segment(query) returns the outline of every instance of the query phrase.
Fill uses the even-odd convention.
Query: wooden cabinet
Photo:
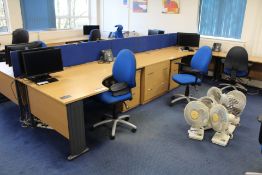
[[[137,70],[136,73],[136,87],[132,89],[132,98],[133,96],[132,100],[128,101],[126,101],[126,103],[128,107],[128,109],[126,109],[125,105],[123,105],[122,110],[122,111],[126,111],[135,107],[139,105],[140,105],[140,93],[141,85],[140,87],[141,81],[141,70]]]
[[[166,61],[148,66],[145,67],[142,73],[141,90],[141,102],[142,104],[146,103],[155,98],[163,94],[168,91],[169,83],[170,65],[170,61]]]
[[[178,87],[180,85],[178,84],[172,80],[173,75],[177,74],[179,71],[179,65],[175,63],[180,63],[181,61],[181,59],[175,59],[177,60],[172,60],[170,66],[170,77],[169,90],[173,90],[173,89]]]

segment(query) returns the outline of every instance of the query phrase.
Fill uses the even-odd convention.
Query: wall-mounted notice
[[[147,13],[148,1],[149,0],[133,0],[133,12],[136,13]]]
[[[179,0],[162,0],[163,8],[162,13],[169,14],[179,14],[180,9],[180,5]]]

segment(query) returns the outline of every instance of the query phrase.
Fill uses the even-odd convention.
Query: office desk
[[[11,66],[10,68],[5,62],[0,62],[0,93],[1,93],[9,99],[16,104],[18,104],[17,96],[16,92],[15,79],[13,74],[13,70]]]
[[[90,63],[84,64],[67,68],[62,72],[55,73],[51,75],[60,81],[40,86],[39,86],[25,79],[18,79],[17,82],[19,89],[27,93],[19,93],[19,101],[26,103],[21,106],[27,107],[29,108],[22,110],[25,111],[23,115],[28,115],[27,110],[31,114],[50,126],[59,133],[69,140],[71,154],[67,159],[72,159],[80,155],[88,150],[86,145],[84,117],[84,111],[83,100],[87,98],[98,94],[107,91],[108,89],[102,85],[102,81],[107,77],[111,76],[113,63],[107,64],[99,64],[95,61]],[[187,55],[187,53],[179,52],[176,48],[172,47],[173,48],[168,48],[146,52],[136,54],[137,65],[137,69],[140,69],[150,65],[159,63],[165,61],[167,61]]]
[[[42,41],[46,43],[48,47],[59,46],[69,43],[85,42],[87,42],[89,37],[87,36],[79,36],[81,37],[76,37],[66,38],[58,39],[46,40]],[[103,40],[108,40],[108,38],[100,38]]]
[[[45,41],[42,41],[46,43],[48,47],[54,46],[58,46],[66,44],[68,42],[81,41],[88,40],[88,36],[80,36],[78,37],[64,38],[60,39],[44,40]]]
[[[84,111],[83,100],[90,97],[109,90],[102,85],[102,81],[107,77],[111,76],[113,63],[107,64],[99,64],[95,62],[74,66],[67,68],[62,72],[50,74],[60,81],[40,86],[39,86],[25,79],[17,79],[16,83],[19,90],[18,98],[20,105],[22,118],[31,115],[35,116],[45,123],[52,127],[55,130],[69,140],[70,152],[68,159],[72,159],[84,153],[88,150],[86,143],[84,117]],[[187,52],[181,51],[176,47],[170,47],[166,48],[139,53],[135,54],[137,63],[137,69],[141,69],[144,75],[148,67],[156,69],[160,65],[164,65],[174,60],[194,54],[194,52]],[[218,57],[223,57],[226,55],[222,53],[216,53]],[[154,98],[147,98],[143,103]],[[13,80],[15,79],[11,77],[9,81]]]

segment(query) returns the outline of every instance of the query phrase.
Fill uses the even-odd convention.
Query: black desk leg
[[[34,127],[35,125],[34,119],[31,113],[29,100],[27,86],[20,82],[16,80],[15,81],[17,92],[17,96],[19,105],[20,113],[20,122],[22,123],[22,127]]]
[[[69,134],[70,154],[68,157],[68,160],[71,160],[83,154],[88,151],[88,149],[86,145],[85,128],[84,115],[84,108],[83,101],[78,101],[67,105],[67,112],[68,120]]]

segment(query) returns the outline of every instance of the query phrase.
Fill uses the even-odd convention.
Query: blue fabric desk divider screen
[[[177,42],[177,33],[172,34],[154,35],[148,36],[134,37],[121,39],[107,40],[98,41],[82,43],[78,44],[71,44],[59,46],[56,47],[61,49],[64,68],[65,67],[73,66],[99,60],[101,50],[110,49],[112,50],[114,56],[117,56],[118,52],[123,49],[129,49],[135,53],[136,53],[173,46],[175,46]],[[13,65],[14,76],[17,77],[21,75],[21,71],[20,60],[19,56],[16,51],[11,53],[11,57]]]
[[[95,61],[99,59],[100,55],[100,51],[103,50],[107,49],[111,49],[111,40],[105,40],[101,41],[97,41],[84,43],[76,44],[65,45],[61,46],[56,46],[61,49],[63,62],[64,67],[67,67],[82,64],[89,62]]]

